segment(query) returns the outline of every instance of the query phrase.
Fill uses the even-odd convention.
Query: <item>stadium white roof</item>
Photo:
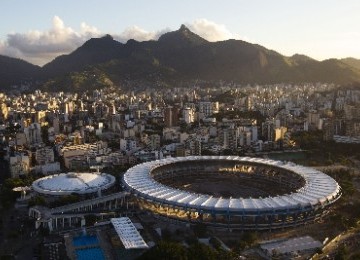
[[[245,212],[273,211],[291,208],[297,208],[312,207],[334,201],[341,194],[340,187],[336,181],[327,175],[317,170],[292,163],[287,163],[267,159],[232,156],[190,156],[186,157],[169,158],[143,163],[133,167],[126,172],[123,179],[126,186],[142,197],[163,203],[170,204],[186,208],[192,208],[200,210],[209,210]],[[271,166],[290,171],[303,177],[306,184],[295,192],[285,195],[263,198],[227,198],[215,197],[210,195],[194,193],[173,188],[159,183],[152,178],[151,171],[155,168],[177,162],[205,161],[208,160],[224,160],[239,161],[239,163],[253,163]]]
[[[100,174],[96,173],[75,173],[71,172],[66,174],[64,173],[47,176],[39,179],[33,182],[32,187],[35,191],[43,194],[52,195],[67,195],[72,193],[76,193],[83,194],[97,192],[99,189],[104,190],[112,186],[115,182],[115,177],[111,175],[103,173]]]
[[[144,249],[148,248],[148,246],[132,222],[128,217],[122,217],[120,218],[111,218],[110,220],[116,231],[125,248],[128,249]]]

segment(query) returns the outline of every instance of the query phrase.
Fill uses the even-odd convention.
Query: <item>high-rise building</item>
[[[218,130],[218,134],[220,145],[225,149],[236,149],[238,146],[238,137],[239,137],[236,129],[234,128],[221,128]]]
[[[168,127],[173,127],[178,125],[179,113],[180,111],[178,107],[169,106],[165,108],[164,113],[164,118],[165,126]]]
[[[286,132],[287,132],[287,128],[285,127],[281,127],[279,128],[275,128],[274,134],[275,132],[274,141],[276,141],[283,140]]]
[[[202,148],[201,141],[197,140],[193,138],[192,138],[185,141],[185,148],[189,151],[189,155],[201,155]]]
[[[12,179],[13,178],[19,177],[21,175],[28,174],[30,170],[30,158],[27,156],[22,154],[20,155],[11,156],[9,162],[9,166]]]
[[[194,122],[194,118],[195,114],[194,110],[191,108],[184,108],[183,112],[183,116],[185,123],[189,124]]]
[[[53,124],[54,132],[55,134],[59,134],[60,132],[59,118],[56,116],[53,120]]]
[[[199,111],[200,113],[204,113],[205,116],[208,117],[219,112],[219,102],[199,102]]]
[[[137,145],[136,140],[129,138],[121,138],[120,141],[120,150],[126,152],[132,151],[136,149],[137,147]]]
[[[38,165],[43,165],[54,162],[54,152],[52,148],[50,147],[44,147],[36,150],[35,157],[36,161]]]
[[[37,144],[42,143],[41,132],[41,128],[40,124],[36,123],[32,123],[28,128],[27,126],[24,130],[24,134],[25,133],[28,144],[32,145],[33,144]]]
[[[161,138],[160,140],[160,135],[156,134],[151,134],[153,135],[148,136],[148,140],[147,145],[150,149],[154,150],[160,148],[160,144]]]

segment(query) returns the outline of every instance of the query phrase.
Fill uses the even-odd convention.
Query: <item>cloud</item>
[[[240,39],[240,36],[237,35],[230,32],[224,25],[213,22],[206,19],[197,19],[190,23],[186,23],[186,26],[192,31],[205,39],[209,41],[220,41],[230,39]],[[132,39],[139,41],[157,40],[161,35],[167,32],[172,31],[168,28],[157,31],[150,32],[143,29],[137,26],[132,26],[125,29],[122,33],[118,35],[114,35],[114,38],[119,41],[125,43],[127,40]]]
[[[101,34],[101,33],[96,27],[92,26],[89,25],[84,22],[82,22],[81,25],[81,33],[82,35],[91,36],[96,36]]]
[[[127,28],[119,35],[115,35],[114,38],[119,41],[124,43],[130,39],[135,39],[133,40],[140,41],[157,40],[161,35],[171,30],[169,28],[158,31],[153,32],[149,32],[137,26],[132,26]]]
[[[22,54],[21,53],[18,49],[12,47],[7,45],[8,44],[4,41],[0,41],[0,54],[12,57],[20,58]]]
[[[191,23],[186,24],[189,28],[189,29],[203,38],[209,41],[220,41],[230,39],[240,39],[240,36],[237,35],[230,32],[225,26],[225,25],[215,23],[206,19],[197,19]]]
[[[81,31],[77,32],[70,27],[66,27],[63,21],[58,16],[54,16],[52,22],[52,26],[49,30],[45,31],[32,30],[26,33],[12,33],[7,35],[7,40],[0,45],[0,53],[11,56],[25,59],[36,64],[40,64],[41,65],[45,63],[59,55],[73,51],[91,37],[100,37],[100,32],[94,27],[90,26],[85,23],[81,23]]]
[[[99,31],[96,27],[89,25],[84,22],[80,24],[80,30],[77,31],[65,25],[64,21],[59,16],[54,16],[52,20],[52,26],[46,31],[32,30],[25,33],[12,33],[8,34],[6,39],[0,42],[0,54],[23,59],[35,64],[42,65],[50,61],[56,57],[63,54],[67,54],[73,51],[89,39],[93,37],[99,37],[105,34]],[[206,19],[198,19],[190,23],[186,24],[193,32],[210,41],[218,41],[233,38],[239,39],[240,37],[232,33],[223,25],[215,23]],[[119,34],[113,35],[114,39],[124,43],[131,39],[139,41],[157,40],[163,34],[171,30],[168,28],[156,31],[147,31],[137,26],[132,26],[127,28]]]

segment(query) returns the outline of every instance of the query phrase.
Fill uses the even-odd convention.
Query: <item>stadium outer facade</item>
[[[140,164],[128,169],[123,178],[123,182],[126,188],[131,191],[141,208],[152,211],[155,216],[162,217],[171,220],[194,223],[202,222],[210,226],[247,230],[264,230],[298,226],[315,220],[322,216],[328,206],[335,202],[341,195],[341,189],[337,182],[326,174],[311,168],[302,166],[289,162],[284,162],[258,158],[231,156],[191,156],[185,157],[169,158]],[[167,186],[157,181],[164,179],[171,182],[171,178],[181,178],[181,176],[198,176],[209,172],[219,174],[230,174],[254,178],[254,181],[265,181],[264,185],[280,185],[292,188],[292,192],[280,195],[271,196],[264,198],[254,198],[248,197],[244,198],[220,197],[186,191]]]

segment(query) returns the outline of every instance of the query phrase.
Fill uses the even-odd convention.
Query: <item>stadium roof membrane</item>
[[[314,207],[318,205],[325,205],[337,199],[341,193],[340,187],[336,181],[327,175],[315,169],[294,164],[290,162],[285,162],[259,158],[242,157],[234,156],[190,156],[186,157],[169,158],[143,163],[130,168],[125,174],[123,180],[125,185],[135,193],[146,199],[185,208],[193,208],[207,211],[212,210],[233,212],[247,212],[272,211],[296,208]],[[235,161],[241,163],[258,164],[264,166],[270,166],[289,171],[299,175],[305,180],[305,185],[298,189],[294,192],[284,195],[262,198],[237,198],[231,197],[229,198],[219,197],[203,194],[190,192],[170,187],[155,181],[151,174],[152,170],[156,168],[178,162],[188,163],[208,160],[226,160]]]

